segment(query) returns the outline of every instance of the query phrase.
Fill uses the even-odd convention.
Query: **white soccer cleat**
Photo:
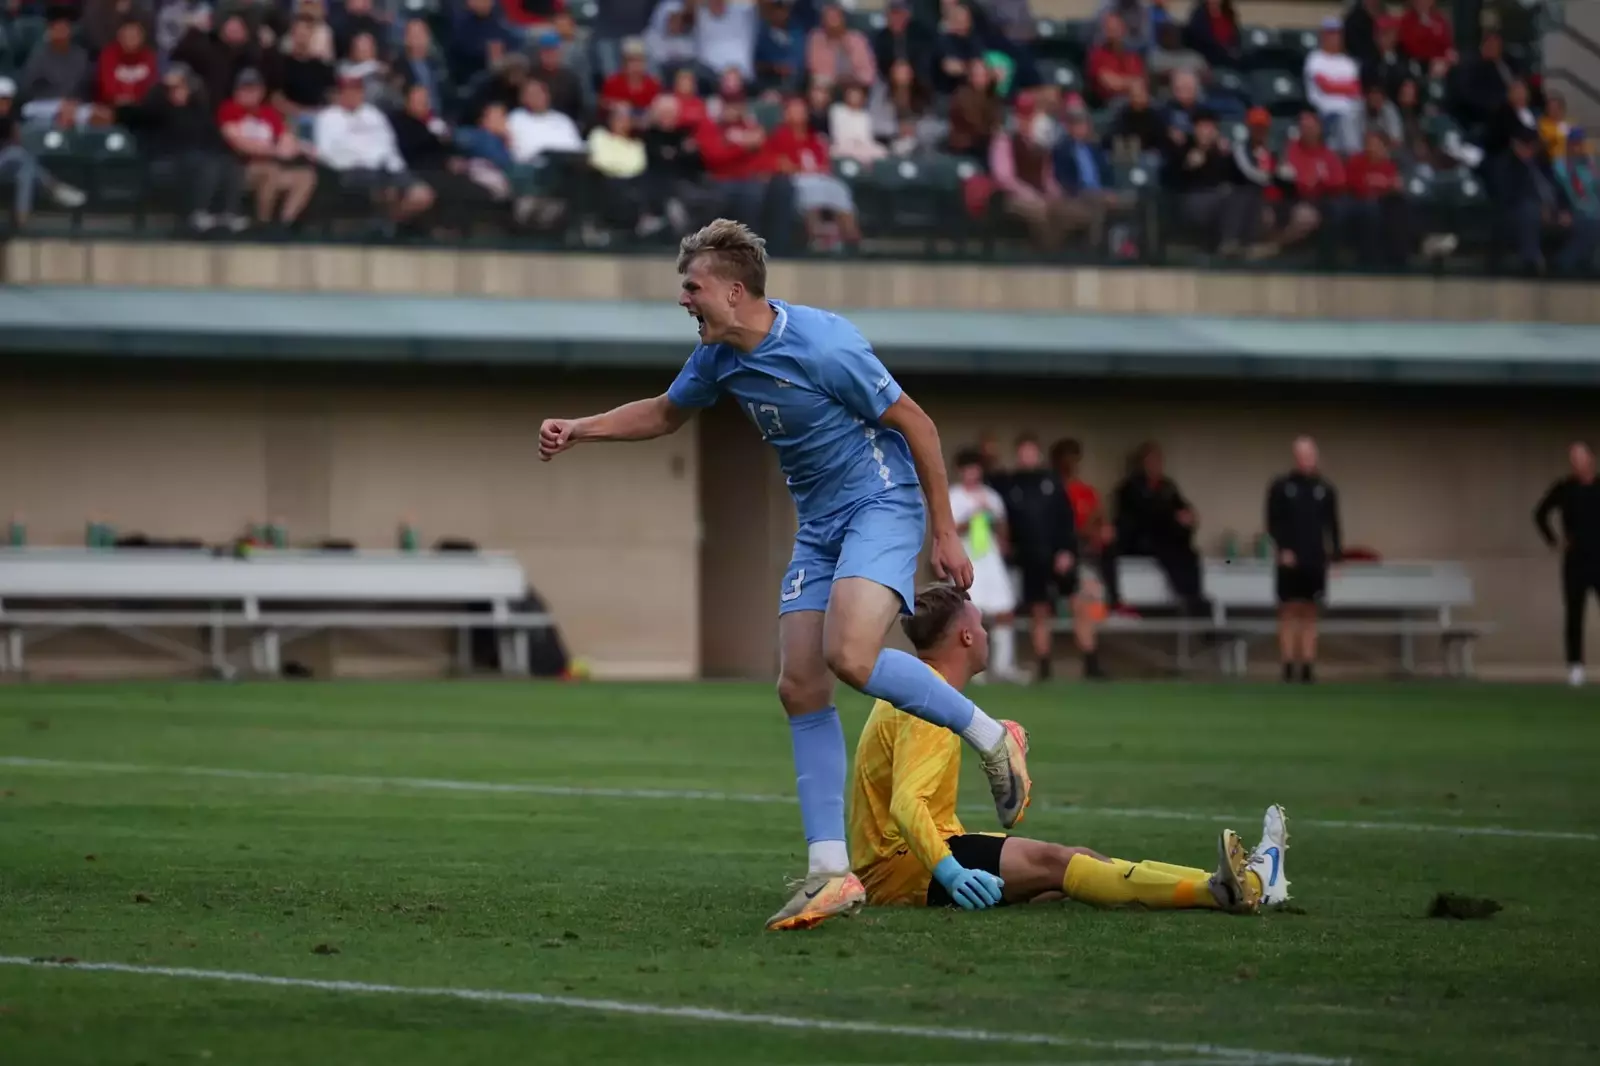
[[[860,880],[853,873],[843,874],[812,874],[797,886],[794,895],[784,907],[767,921],[766,928],[770,930],[787,930],[808,929],[832,917],[852,915],[866,903],[866,892]]]
[[[1263,820],[1263,835],[1261,841],[1250,855],[1248,869],[1261,879],[1261,904],[1268,907],[1281,905],[1290,899],[1289,890],[1290,882],[1285,873],[1285,854],[1289,847],[1289,835],[1286,812],[1280,804],[1267,807]]]
[[[1008,830],[1021,821],[1031,800],[1031,783],[1026,762],[1029,745],[1029,738],[1026,730],[1015,721],[1001,720],[1004,735],[1000,743],[992,750],[982,755],[981,764],[990,786],[1000,824]]]
[[[1226,828],[1218,837],[1218,868],[1210,880],[1210,889],[1222,909],[1230,913],[1251,914],[1258,912],[1261,902],[1261,895],[1255,879],[1248,876],[1250,857],[1235,831]]]

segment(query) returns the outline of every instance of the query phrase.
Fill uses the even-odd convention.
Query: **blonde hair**
[[[765,296],[767,261],[765,240],[743,223],[719,218],[695,233],[684,237],[680,244],[677,266],[679,274],[685,273],[695,258],[704,255],[711,257],[713,271],[720,277],[742,284],[751,297]]]

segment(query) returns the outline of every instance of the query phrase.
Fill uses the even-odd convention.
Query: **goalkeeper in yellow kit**
[[[990,906],[1068,898],[1102,906],[1140,905],[1156,909],[1212,909],[1245,914],[1289,899],[1282,858],[1289,839],[1284,811],[1277,805],[1267,808],[1261,844],[1247,853],[1234,830],[1223,830],[1218,841],[1218,867],[1212,871],[1148,861],[1132,862],[1103,856],[1091,850],[1001,834],[968,834],[955,814],[962,743],[957,737],[878,700],[857,746],[848,835],[852,866],[873,905],[906,904],[984,909]],[[924,589],[916,598],[914,614],[901,622],[923,663],[958,690],[987,666],[988,646],[980,612],[961,589],[941,585]],[[1014,722],[1003,726],[1026,745],[1026,736]]]

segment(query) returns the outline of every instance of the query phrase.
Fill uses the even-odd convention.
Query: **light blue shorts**
[[[925,510],[919,487],[901,485],[880,496],[874,496],[841,513],[801,525],[780,592],[780,615],[796,611],[826,611],[833,581],[850,577],[865,578],[897,592],[902,602],[902,613],[911,613],[914,602],[916,569],[925,536]]]

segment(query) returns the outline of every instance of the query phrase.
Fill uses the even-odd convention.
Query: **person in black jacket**
[[[1550,265],[1562,273],[1583,270],[1591,263],[1599,236],[1595,222],[1576,212],[1565,184],[1555,180],[1534,130],[1520,129],[1512,136],[1511,152],[1487,164],[1494,169],[1494,201],[1501,214],[1502,234],[1515,249],[1521,267],[1536,274],[1545,270],[1544,243],[1548,238],[1556,244],[1556,254]]]
[[[204,233],[221,226],[238,233],[248,227],[249,221],[240,211],[245,182],[244,169],[226,145],[213,112],[193,71],[181,63],[173,63],[141,103],[118,108],[117,120],[136,135],[142,152],[151,159],[149,178],[155,186],[171,184],[187,186],[188,223],[195,231]]]
[[[1170,130],[1163,173],[1168,186],[1175,195],[1181,220],[1205,237],[1215,239],[1219,254],[1232,255],[1255,243],[1261,226],[1261,194],[1257,187],[1238,182],[1238,172],[1229,144],[1221,138],[1215,113],[1202,109],[1195,117],[1192,133],[1175,126]]]
[[[1570,474],[1554,483],[1537,505],[1534,515],[1536,527],[1546,543],[1560,552],[1562,557],[1562,582],[1565,613],[1565,648],[1570,685],[1584,685],[1584,613],[1590,591],[1600,598],[1600,481],[1596,477],[1595,455],[1585,443],[1575,442],[1569,448]],[[1551,529],[1550,516],[1559,510],[1561,517],[1561,530],[1559,536]]]
[[[1184,612],[1197,618],[1210,615],[1210,606],[1203,593],[1199,556],[1193,542],[1198,516],[1171,478],[1165,475],[1162,451],[1154,442],[1146,442],[1135,453],[1132,472],[1117,486],[1114,496],[1117,553],[1120,557],[1145,556],[1152,558],[1161,569]]]
[[[1309,437],[1300,437],[1293,444],[1294,469],[1271,482],[1266,497],[1266,530],[1277,552],[1276,595],[1279,606],[1279,643],[1284,681],[1312,682],[1317,649],[1317,610],[1325,595],[1329,566],[1343,555],[1337,496],[1333,486],[1319,473],[1317,444]]]
[[[1072,601],[1076,636],[1083,655],[1085,677],[1102,677],[1089,606],[1080,594],[1079,547],[1072,507],[1053,472],[1046,466],[1037,436],[1023,433],[1016,442],[1016,468],[993,479],[1006,507],[1012,562],[1021,571],[1021,605],[1029,611],[1032,620],[1031,635],[1039,680],[1049,679],[1051,671],[1052,625],[1058,600],[1065,599]]]

